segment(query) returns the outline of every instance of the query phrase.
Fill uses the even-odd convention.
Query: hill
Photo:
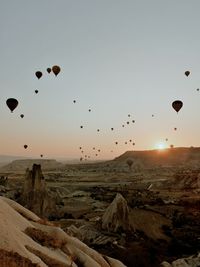
[[[23,159],[21,160],[15,160],[8,164],[1,167],[0,170],[3,171],[23,171],[28,168],[32,168],[32,165],[35,164],[40,164],[44,171],[45,170],[50,170],[59,169],[63,167],[63,164],[53,159]]]
[[[179,147],[177,148],[172,148],[161,150],[157,150],[135,151],[128,151],[124,153],[118,157],[113,160],[113,162],[118,163],[126,163],[127,158],[128,159],[132,159],[133,163],[141,165],[141,167],[173,167],[177,166],[181,167],[182,166],[187,167],[200,168],[200,147],[192,147],[188,148],[184,147]]]

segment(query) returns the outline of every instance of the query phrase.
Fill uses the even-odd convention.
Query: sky
[[[189,146],[199,146],[200,128],[199,120],[200,100],[200,91],[195,90],[200,87],[200,1],[196,0],[150,0],[56,0],[36,0],[32,1],[22,0],[0,0],[0,114],[0,154],[33,157],[38,157],[41,153],[46,158],[58,157],[69,158],[79,158],[86,155],[93,159],[106,159],[113,158],[128,150],[143,150],[155,148],[160,145]],[[6,104],[7,98],[16,98],[20,103],[12,114]],[[172,109],[172,102],[177,99],[183,101],[183,107],[178,114]],[[48,74],[46,69],[58,64],[62,69],[57,77],[52,73]],[[35,75],[35,71],[43,71],[43,77],[38,80]],[[184,74],[188,69],[191,73],[187,78]],[[24,114],[24,118],[20,119],[20,114]],[[29,145],[25,151],[24,144]],[[78,148],[83,147],[84,153]],[[35,90],[40,91],[36,95]],[[98,148],[101,152],[97,153]]]

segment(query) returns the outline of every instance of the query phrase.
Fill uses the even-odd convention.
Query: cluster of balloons
[[[56,65],[55,65],[51,68],[47,68],[47,72],[50,73],[51,73],[51,70],[55,75],[56,76],[60,73],[61,69],[60,66]],[[43,75],[44,74],[40,71],[36,71],[35,74],[38,79],[40,79]]]

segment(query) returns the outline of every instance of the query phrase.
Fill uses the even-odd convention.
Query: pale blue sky
[[[0,92],[0,127],[1,131],[0,148],[1,154],[36,156],[42,153],[47,157],[68,157],[75,158],[80,156],[79,146],[83,146],[87,155],[93,156],[92,146],[102,149],[99,158],[110,158],[118,155],[126,150],[137,149],[153,149],[156,143],[161,142],[167,137],[170,144],[177,146],[199,146],[200,128],[199,122],[200,92],[195,91],[200,85],[200,1],[170,0],[140,0],[136,1],[120,0],[70,0],[36,0],[32,1],[22,0],[0,0]],[[8,97],[16,97],[19,101],[19,105],[12,115],[5,104]],[[177,99],[184,101],[184,106],[178,115],[171,109],[171,102]],[[46,67],[51,67],[55,64],[59,65],[63,71],[56,77],[46,72]],[[122,124],[127,122],[129,113],[136,123],[122,129]],[[44,71],[43,77],[38,81],[34,74],[38,70]],[[135,140],[135,147],[123,143],[130,139]],[[191,74],[188,78],[184,75],[185,70],[190,70]],[[29,149],[23,150],[23,144],[29,145]],[[24,120],[19,117],[21,112],[25,115]],[[84,125],[84,129],[80,130],[80,125]],[[97,134],[97,127],[102,130]],[[119,142],[118,146],[114,145],[115,141]],[[37,88],[38,94],[33,93]],[[116,128],[112,133],[111,127]],[[174,127],[179,128],[175,133]],[[150,116],[155,113],[154,119]],[[90,107],[92,112],[87,112]],[[75,98],[77,103],[73,104]]]

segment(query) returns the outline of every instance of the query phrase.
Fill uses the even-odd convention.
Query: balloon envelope
[[[22,118],[25,116],[22,114],[19,116]]]
[[[47,72],[50,73],[51,73],[51,68],[47,68]]]
[[[42,72],[40,71],[36,71],[35,74],[38,79],[40,79],[42,76]]]
[[[17,100],[13,98],[8,98],[10,99],[7,99],[6,103],[8,107],[11,111],[12,113],[14,110],[18,105],[18,101]]]
[[[183,104],[183,102],[179,100],[177,100],[173,102],[172,105],[172,106],[177,113],[178,113],[181,108],[182,108]]]
[[[28,146],[26,145],[24,145],[24,147],[26,150]]]
[[[58,75],[61,70],[61,68],[59,66],[55,65],[52,67],[52,70],[56,77]]]
[[[190,71],[185,71],[185,75],[188,76],[190,75]]]

